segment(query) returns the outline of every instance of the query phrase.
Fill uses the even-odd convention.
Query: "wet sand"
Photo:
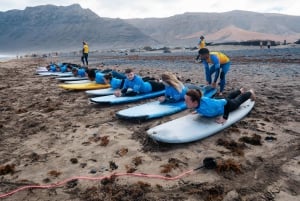
[[[114,115],[119,110],[151,101],[147,100],[136,103],[112,106],[91,104],[84,92],[67,91],[58,87],[59,82],[54,77],[39,77],[33,74],[38,66],[45,66],[52,58],[25,58],[0,63],[0,89],[1,95],[0,138],[0,189],[1,195],[23,186],[35,184],[48,185],[78,176],[98,177],[112,176],[101,181],[83,180],[75,180],[55,188],[24,190],[7,197],[3,200],[193,200],[197,201],[268,200],[284,201],[300,199],[300,128],[299,120],[300,84],[299,80],[300,66],[300,48],[259,49],[223,50],[231,57],[232,65],[228,74],[225,95],[232,90],[242,87],[255,89],[257,96],[255,107],[246,118],[221,132],[203,140],[185,144],[161,144],[148,138],[145,131],[151,127],[188,114],[188,110],[174,115],[142,122],[120,120]],[[90,54],[90,67],[113,68],[120,71],[132,66],[139,75],[159,78],[162,72],[169,71],[176,73],[181,80],[196,84],[205,84],[202,64],[194,63],[195,54],[188,52],[176,52],[169,54],[152,53],[110,54]],[[216,169],[200,169],[173,181],[152,178],[129,176],[119,176],[118,173],[141,173],[159,175],[171,178],[200,166],[205,157],[215,157],[219,163]],[[79,63],[79,58],[64,56],[55,58],[58,61],[70,61]]]

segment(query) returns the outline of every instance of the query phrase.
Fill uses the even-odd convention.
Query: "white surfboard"
[[[108,88],[106,89],[102,89],[92,90],[88,90],[84,92],[89,96],[105,96],[114,94],[115,90],[116,89]]]
[[[63,83],[68,84],[80,84],[87,83],[91,83],[94,81],[86,80],[77,80],[75,81],[66,81]]]
[[[64,77],[73,76],[72,72],[64,72],[66,73],[58,72],[51,72],[47,71],[49,72],[41,72],[37,74],[40,76],[57,76],[62,77],[66,76]]]
[[[86,77],[77,77],[71,76],[69,77],[60,77],[56,78],[57,80],[62,81],[73,81],[84,80],[88,80],[88,78]]]
[[[215,118],[210,118],[204,117],[198,114],[190,114],[185,116],[162,124],[152,128],[147,131],[148,136],[157,141],[168,143],[185,143],[194,141],[202,139],[212,135],[226,128],[240,120],[248,114],[254,106],[255,102],[250,100],[245,101],[239,108],[229,114],[229,117],[225,124],[219,124],[215,122]]]

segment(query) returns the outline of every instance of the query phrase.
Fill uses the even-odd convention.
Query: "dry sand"
[[[76,176],[98,177],[127,172],[151,174],[173,177],[200,166],[205,157],[214,157],[218,159],[218,168],[214,170],[201,169],[174,181],[128,176],[113,177],[101,181],[77,180],[55,188],[23,190],[3,199],[6,200],[144,200],[247,201],[273,200],[280,201],[300,200],[300,133],[299,126],[300,78],[300,51],[298,47],[288,50],[282,48],[275,50],[246,50],[227,52],[233,61],[227,80],[226,93],[239,87],[254,88],[257,94],[256,106],[249,115],[241,121],[217,134],[203,140],[185,144],[160,144],[147,138],[145,130],[151,127],[184,115],[191,111],[186,111],[170,116],[143,122],[133,122],[118,119],[114,114],[119,110],[140,104],[141,102],[124,105],[110,106],[90,104],[84,92],[68,91],[58,88],[58,81],[53,78],[39,77],[34,74],[36,68],[47,64],[49,59],[27,58],[0,63],[0,90],[1,94],[0,139],[0,189],[1,195],[23,186],[35,184],[48,185]],[[163,71],[173,71],[184,81],[190,79],[192,83],[205,83],[202,65],[193,63],[194,54],[175,55],[171,54],[163,54],[116,56],[90,56],[91,66],[96,68],[101,62],[106,67],[112,67],[121,71],[129,66],[134,67],[140,75],[158,77]],[[64,61],[75,61],[74,58],[55,58]],[[265,140],[266,137],[273,137],[272,141]]]

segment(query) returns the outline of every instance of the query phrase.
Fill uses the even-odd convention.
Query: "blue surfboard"
[[[134,96],[128,96],[116,97],[115,95],[111,95],[99,97],[90,98],[90,101],[95,103],[104,104],[120,104],[124,103],[135,102],[141,100],[150,98],[154,98],[162,95],[165,93],[165,89],[161,91],[153,92],[141,94]]]
[[[144,120],[161,117],[177,113],[186,109],[186,105],[184,101],[180,101],[175,103],[160,103],[159,101],[156,101],[152,102],[133,107],[126,109],[118,111],[116,114],[119,118],[128,119]],[[217,91],[217,89],[211,88],[207,88],[203,87],[202,90],[203,94],[207,97],[211,97],[215,95]]]

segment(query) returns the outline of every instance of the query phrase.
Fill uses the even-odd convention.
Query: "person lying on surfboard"
[[[164,84],[160,82],[158,82],[151,80],[145,81],[138,75],[136,75],[132,69],[126,69],[125,71],[126,77],[123,88],[120,90],[116,90],[114,94],[116,97],[125,96],[134,96],[138,94],[144,93],[148,93],[158,91],[164,90],[165,88]],[[128,89],[131,89],[129,92]]]
[[[87,69],[86,68],[82,68],[72,67],[72,71],[71,69],[73,75],[75,76],[73,77],[86,77],[88,73],[87,74]]]
[[[165,95],[158,98],[159,102],[162,103],[172,103],[184,100],[184,97],[187,91],[187,87],[185,87],[181,81],[179,81],[175,75],[169,72],[166,72],[161,75],[162,81],[165,86]]]
[[[111,73],[113,77],[117,78],[118,79],[125,79],[126,77],[125,75],[116,71],[109,69],[102,71],[95,69],[89,69],[87,72],[89,80],[94,81],[98,84],[106,84],[105,77],[104,79],[105,73]]]
[[[196,112],[204,116],[209,117],[217,117],[216,122],[220,124],[224,124],[228,118],[230,112],[236,109],[243,103],[249,99],[253,101],[255,100],[255,94],[253,89],[248,90],[250,91],[245,92],[244,88],[241,88],[241,89],[234,91],[229,94],[227,98],[223,99],[215,99],[202,96],[202,94],[200,90],[191,89],[187,91],[186,95],[185,96],[185,102],[187,106],[187,108],[194,109],[196,110]]]
[[[122,89],[126,78],[126,75],[115,71],[111,71],[111,72],[104,75],[104,80],[106,84],[110,84],[111,88],[114,89]],[[142,77],[143,81],[155,80],[154,78],[148,77]]]

